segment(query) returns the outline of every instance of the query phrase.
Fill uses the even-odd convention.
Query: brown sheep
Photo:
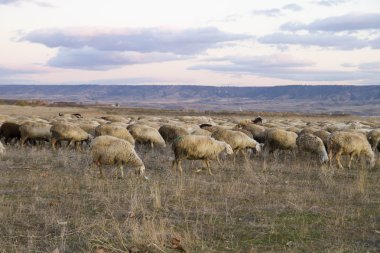
[[[0,130],[0,139],[4,138],[4,142],[7,144],[14,140],[18,141],[21,137],[21,134],[19,129],[20,125],[16,123],[10,122],[5,122],[1,125]]]
[[[181,136],[184,136],[189,134],[187,130],[184,128],[179,126],[169,125],[164,125],[159,128],[159,132],[165,141],[167,143],[171,143],[177,138]]]

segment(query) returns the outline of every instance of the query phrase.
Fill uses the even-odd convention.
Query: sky
[[[0,0],[0,84],[177,84],[233,86],[316,85],[323,84],[380,85],[380,0],[265,0],[141,0],[137,1],[127,0]]]

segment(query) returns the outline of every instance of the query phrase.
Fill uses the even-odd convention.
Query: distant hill
[[[89,103],[118,103],[122,105],[133,107],[151,107],[208,110],[241,110],[264,111],[286,111],[328,113],[341,113],[375,115],[380,115],[380,86],[303,86],[299,85],[291,86],[259,87],[225,87],[182,85],[73,85],[0,85],[0,99],[41,99],[51,101],[59,101]]]

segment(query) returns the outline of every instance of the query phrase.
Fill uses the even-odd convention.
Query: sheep
[[[64,141],[68,141],[68,145],[72,144],[70,143],[75,143],[77,150],[81,150],[80,144],[84,143],[82,142],[87,142],[87,143],[91,140],[92,136],[78,126],[70,124],[64,124],[60,123],[58,124],[54,124],[51,128],[50,130],[52,135],[51,140],[51,144],[53,149],[55,150],[56,148],[56,144],[59,140],[59,142]]]
[[[259,116],[257,117],[253,120],[252,121],[253,124],[260,124],[260,126],[263,122],[263,121],[262,117]]]
[[[137,142],[150,144],[152,149],[155,145],[159,146],[164,147],[166,146],[165,141],[160,134],[157,129],[154,128],[149,126],[137,124],[134,124],[127,127],[127,128],[135,140]]]
[[[273,151],[278,149],[283,150],[293,150],[297,147],[296,142],[297,137],[298,135],[296,133],[280,129],[268,129],[266,133],[265,150],[266,148],[269,152],[273,152]]]
[[[367,138],[370,144],[374,152],[376,149],[377,148],[380,152],[380,129],[374,129],[367,134]]]
[[[301,134],[297,137],[296,142],[298,149],[301,152],[309,152],[318,155],[321,163],[324,163],[328,161],[328,155],[326,149],[322,140],[318,137],[312,134],[308,133],[303,133],[305,134]]]
[[[101,165],[118,165],[122,179],[124,176],[123,165],[130,165],[137,168],[136,173],[143,175],[145,171],[145,167],[144,164],[134,149],[134,148],[128,141],[115,137],[107,135],[102,135],[104,136],[99,136],[94,139],[91,144],[91,152],[92,160],[99,168],[100,174],[103,178],[104,176]]]
[[[158,130],[161,135],[167,144],[168,143],[172,143],[177,137],[188,135],[188,131],[184,128],[179,126],[169,125],[162,125]]]
[[[20,144],[22,148],[23,147],[25,143],[25,141],[29,140],[34,141],[39,141],[41,140],[46,141],[50,141],[51,137],[51,133],[50,130],[51,126],[50,124],[34,122],[27,122],[22,124],[19,128],[21,136],[20,140]]]
[[[194,135],[198,135],[207,136],[211,136],[212,134],[211,132],[201,128],[200,129],[196,129],[189,134]]]
[[[174,170],[177,166],[182,176],[182,171],[181,162],[183,159],[194,160],[203,160],[207,166],[209,174],[212,175],[211,168],[209,160],[214,159],[223,151],[226,151],[229,155],[233,154],[233,151],[230,145],[224,142],[215,140],[214,138],[206,136],[192,135],[186,135],[176,138],[172,145],[172,150],[174,151],[175,159],[173,162],[172,167]]]
[[[246,161],[248,161],[245,151],[245,149],[249,148],[257,150],[255,151],[260,153],[261,149],[261,148],[259,143],[242,132],[229,130],[218,130],[220,131],[216,131],[210,136],[212,137],[216,139],[216,140],[223,141],[230,145],[234,152],[234,165],[236,160],[236,155],[240,152],[242,153]]]
[[[327,146],[329,135],[330,137],[330,132],[329,132],[325,130],[317,130],[319,131],[315,131],[313,134],[318,137],[322,140],[325,146],[325,147],[327,151]]]
[[[5,122],[1,125],[0,130],[0,139],[4,138],[4,142],[7,144],[11,142],[13,140],[19,140],[21,136],[20,130],[19,129],[20,125],[16,123],[10,122]]]
[[[363,155],[370,160],[370,167],[372,168],[375,163],[375,158],[374,153],[368,141],[364,135],[352,132],[336,131],[329,136],[328,142],[328,146],[330,163],[330,167],[332,167],[332,163],[334,156],[338,164],[339,168],[343,169],[340,159],[341,155],[349,155],[350,158],[348,166],[351,170],[351,164],[354,157],[359,157],[359,155]]]
[[[127,141],[134,146],[135,145],[135,141],[133,137],[127,129],[123,127],[113,124],[102,124],[104,125],[100,125],[95,128],[95,136],[108,135],[113,136],[118,138],[123,139]]]
[[[243,129],[248,131],[251,133],[253,138],[257,141],[261,143],[264,143],[265,141],[265,135],[266,129],[264,126],[253,124],[239,124],[235,126],[234,129]]]
[[[4,155],[5,153],[5,148],[1,142],[0,143],[0,157]]]

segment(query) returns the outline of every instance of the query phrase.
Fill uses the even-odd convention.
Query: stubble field
[[[7,152],[0,160],[0,252],[119,252],[378,252],[380,248],[380,169],[364,169],[360,163],[356,163],[351,170],[342,170],[319,164],[316,158],[308,155],[300,157],[288,152],[277,152],[273,155],[251,156],[247,163],[241,156],[235,165],[229,157],[224,158],[221,166],[212,161],[213,177],[206,170],[196,171],[203,163],[185,161],[183,177],[171,170],[172,152],[170,147],[152,150],[146,146],[137,146],[136,151],[145,163],[148,180],[136,177],[131,170],[124,179],[117,179],[114,174],[115,170],[109,167],[104,178],[100,178],[97,169],[92,166],[89,150],[78,152],[71,148],[54,151],[46,144],[43,148],[31,147],[7,146]],[[58,108],[43,113],[57,113]]]

